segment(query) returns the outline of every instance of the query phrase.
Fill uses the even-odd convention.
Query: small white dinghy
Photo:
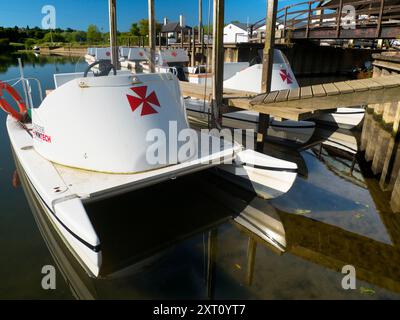
[[[89,67],[84,74],[62,75],[69,81],[64,81],[58,76],[56,87],[42,102],[38,108],[30,109],[32,122],[26,116],[24,102],[10,85],[0,82],[0,98],[3,90],[9,91],[18,104],[22,112],[17,113],[1,98],[0,106],[10,114],[7,119],[7,129],[16,161],[26,177],[30,187],[42,205],[53,225],[77,259],[90,275],[97,277],[103,264],[100,240],[86,212],[85,203],[111,197],[184,175],[224,164],[222,169],[234,181],[246,182],[252,188],[270,198],[288,191],[296,178],[297,165],[248,150],[243,151],[242,145],[225,141],[208,133],[194,132],[189,127],[178,82],[175,76],[168,74],[119,74],[114,70],[114,75],[98,77],[88,76]]]
[[[256,64],[243,69],[227,79],[224,79],[224,88],[244,91],[249,92],[253,92],[258,94],[262,93],[261,89],[262,75],[262,64]],[[289,62],[285,55],[280,50],[276,49],[274,51],[274,61],[272,74],[271,91],[294,89],[299,87],[298,83],[292,70]],[[335,113],[321,115],[314,119],[313,120],[320,122],[324,124],[350,130],[360,125],[364,119],[365,111],[363,108],[338,108]],[[258,116],[255,112],[254,117]],[[245,116],[242,120],[246,121]],[[238,62],[238,66],[242,65]],[[211,85],[211,81],[207,82]],[[237,118],[241,118],[239,114]]]
[[[268,130],[268,138],[280,141],[288,141],[300,144],[304,144],[310,140],[314,133],[316,125],[313,121],[293,121],[289,120],[281,121],[277,121],[271,118]],[[222,125],[229,128],[246,130],[247,129],[253,130],[256,134],[259,130],[259,113],[257,112],[244,110],[227,113],[222,115]],[[185,105],[188,116],[198,120],[207,121],[210,116],[211,118],[211,109],[209,103],[196,99],[185,99]]]
[[[251,66],[247,63],[236,63],[225,64],[227,71],[224,75],[224,88],[246,91],[247,92],[261,93],[262,65],[256,64]],[[268,130],[268,137],[275,138],[281,140],[288,140],[295,143],[304,144],[313,136],[315,129],[315,123],[311,121],[277,121],[271,118],[270,126]],[[279,50],[275,49],[274,54],[274,61],[271,86],[272,91],[298,88],[298,84],[291,69],[289,62],[283,53]],[[223,115],[222,122],[223,126],[232,128],[251,129],[258,133],[259,113],[252,111],[238,111],[229,113]],[[185,103],[187,111],[190,116],[204,120],[209,116],[210,110],[209,104],[197,99],[185,99]],[[211,84],[211,80],[207,83]]]
[[[338,108],[335,113],[326,114],[322,114],[313,120],[321,123],[326,125],[348,130],[351,130],[359,126],[362,122],[365,116],[365,108],[352,108],[348,107],[346,108]]]

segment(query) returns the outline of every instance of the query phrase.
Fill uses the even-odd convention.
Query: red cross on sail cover
[[[161,107],[159,101],[155,92],[151,92],[147,97],[147,86],[142,86],[140,87],[132,87],[131,89],[138,97],[130,95],[127,95],[128,100],[130,105],[133,112],[142,105],[141,116],[144,116],[159,113],[153,106]]]
[[[292,84],[293,81],[292,80],[290,73],[285,70],[286,69],[281,69],[280,71],[280,75],[282,79],[283,82],[286,82],[286,80],[288,84]]]

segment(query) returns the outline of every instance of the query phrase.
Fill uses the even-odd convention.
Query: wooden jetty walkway
[[[400,75],[394,75],[385,77],[348,81],[344,81],[303,87],[291,90],[274,91],[270,93],[258,95],[252,93],[228,89],[223,89],[223,100],[228,106],[243,109],[255,111],[272,116],[276,119],[286,119],[298,121],[308,119],[316,116],[322,113],[330,113],[335,111],[339,107],[346,107],[375,104],[382,104],[400,100]],[[181,82],[181,89],[184,96],[200,99],[205,99],[208,101],[211,94],[211,88],[207,88],[203,85],[193,84],[185,82]]]

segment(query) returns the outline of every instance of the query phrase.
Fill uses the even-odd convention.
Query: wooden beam
[[[156,36],[155,17],[154,0],[148,0],[148,10],[149,30],[149,38],[150,58],[150,71],[151,73],[155,73],[155,56],[156,42],[155,40]]]

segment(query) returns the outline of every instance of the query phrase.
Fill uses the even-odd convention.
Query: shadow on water
[[[68,287],[76,298],[91,299],[95,298],[170,299],[184,298],[247,299],[313,299],[317,298],[362,299],[398,299],[400,295],[400,249],[399,244],[400,220],[391,207],[391,192],[383,191],[370,163],[361,160],[365,152],[365,140],[376,134],[375,128],[367,135],[364,130],[360,137],[348,131],[319,128],[306,145],[290,147],[268,144],[265,150],[272,155],[296,162],[299,168],[298,179],[287,194],[269,201],[258,198],[253,194],[220,179],[209,171],[196,174],[150,187],[109,200],[84,204],[101,239],[104,259],[100,279],[90,278],[73,257],[52,226],[21,172],[20,177],[34,218],[51,255],[46,256],[35,234],[36,227],[28,222],[26,234],[31,238],[16,245],[15,238],[17,227],[29,220],[29,210],[24,205],[1,221],[5,232],[0,236],[2,246],[16,248],[0,258],[1,263],[8,271],[19,268],[23,272],[51,262],[51,256],[65,280],[59,282],[54,297],[70,298]],[[0,175],[3,179],[2,211],[16,208],[16,202],[23,202],[20,192],[9,187],[13,168],[11,156],[1,158]],[[30,297],[49,298],[50,294],[40,289],[40,272],[38,268],[35,282],[20,282],[14,285],[6,279],[0,279],[0,286],[5,282],[13,296],[18,296],[28,286]],[[342,267],[349,264],[357,270],[357,290],[345,290],[341,287]],[[397,155],[390,157],[385,182],[395,188],[399,163]],[[255,228],[251,230],[243,226],[239,217],[258,217]],[[260,229],[282,237],[279,247],[269,238],[264,238]],[[2,129],[1,148],[9,152],[6,130]],[[42,70],[41,78],[51,78],[54,64]],[[28,251],[32,260],[29,265],[24,265],[22,249]],[[70,61],[62,71],[73,72],[74,61]],[[364,153],[356,154],[359,144]],[[386,161],[375,161],[381,165],[384,169]],[[373,125],[367,116],[367,126]],[[395,143],[392,149],[398,152]],[[30,241],[36,246],[27,246]]]

